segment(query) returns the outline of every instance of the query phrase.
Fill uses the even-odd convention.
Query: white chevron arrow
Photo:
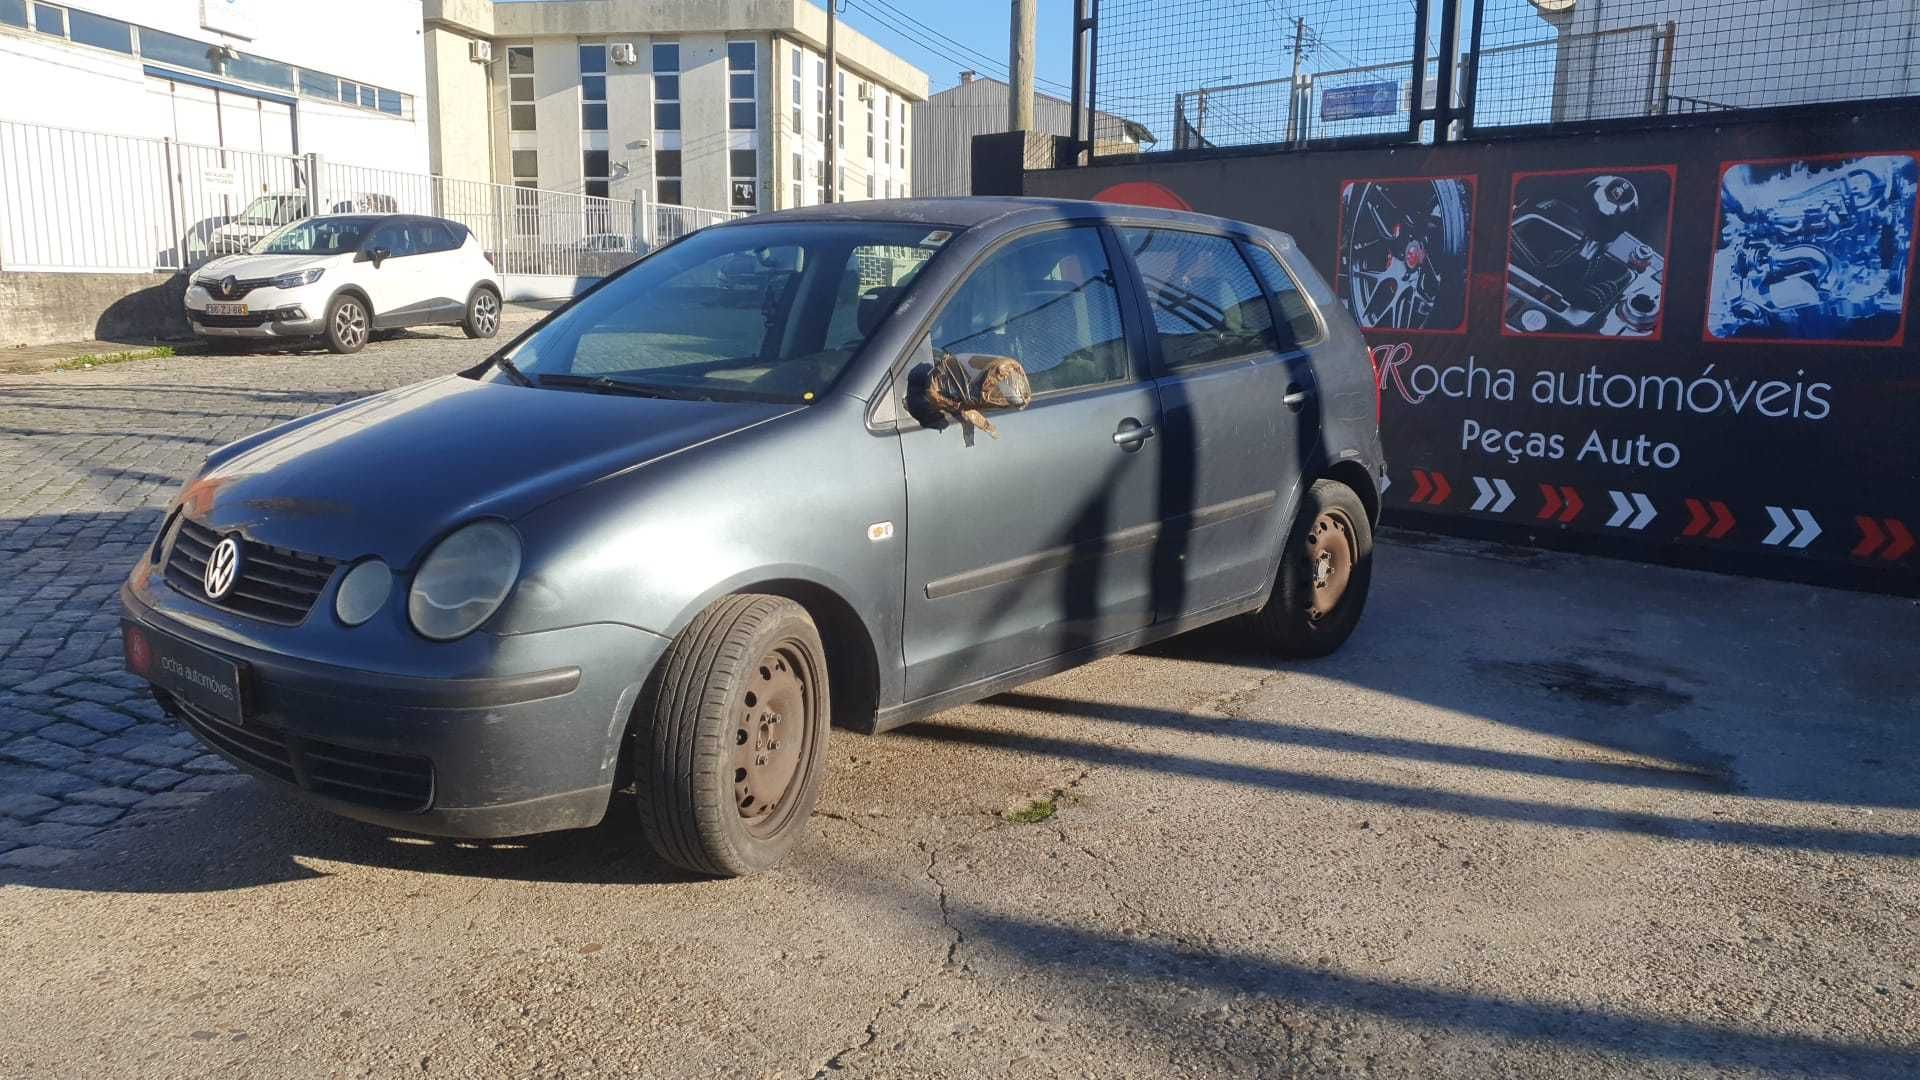
[[[1646,494],[1637,492],[1627,493],[1611,490],[1608,493],[1614,505],[1614,512],[1604,525],[1608,527],[1626,527],[1633,530],[1642,530],[1657,517],[1657,510]]]
[[[1782,508],[1770,505],[1765,507],[1774,527],[1762,541],[1766,545],[1775,547],[1792,536],[1788,546],[1795,549],[1803,549],[1813,542],[1824,530],[1807,510],[1799,508]]]
[[[1489,483],[1485,478],[1474,476],[1473,481],[1479,494],[1470,509],[1474,511],[1486,510],[1492,513],[1503,513],[1515,500],[1516,496],[1510,486],[1504,479],[1496,478]]]
[[[1609,490],[1609,495],[1615,507],[1614,513],[1605,523],[1606,527],[1618,527],[1629,519],[1634,511],[1634,506],[1622,492],[1614,490]]]

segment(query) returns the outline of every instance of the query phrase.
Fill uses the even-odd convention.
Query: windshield
[[[305,215],[305,197],[294,195],[269,196],[258,197],[244,209],[234,220],[241,225],[281,225]]]
[[[313,218],[293,223],[266,238],[252,250],[257,254],[320,255],[336,255],[356,251],[372,222],[365,218]]]
[[[899,295],[952,233],[925,225],[865,222],[833,223],[770,223],[713,228],[658,251],[541,327],[509,355],[514,366],[537,384],[645,388],[669,397],[806,402],[828,389],[890,310]]]

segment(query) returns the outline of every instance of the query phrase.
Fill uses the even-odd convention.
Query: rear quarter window
[[[1315,342],[1320,332],[1318,320],[1309,301],[1297,286],[1293,278],[1274,255],[1262,245],[1243,242],[1242,249],[1272,297],[1284,336],[1291,336],[1285,344],[1292,348]]]

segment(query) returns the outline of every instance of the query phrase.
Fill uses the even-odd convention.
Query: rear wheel
[[[487,286],[480,286],[474,290],[470,297],[462,327],[468,338],[490,338],[495,336],[499,329],[501,310],[500,296]]]
[[[745,594],[723,598],[698,616],[668,649],[644,693],[631,747],[642,831],[659,857],[688,870],[719,876],[737,876],[770,868],[784,858],[804,834],[824,774],[830,711],[824,650],[816,627],[802,606],[784,597]]]
[[[338,354],[355,353],[365,346],[371,334],[371,322],[367,308],[361,300],[350,294],[337,297],[329,306],[323,338],[329,350]]]
[[[1323,657],[1337,650],[1349,637],[1359,621],[1370,586],[1372,546],[1371,528],[1364,507],[1353,490],[1333,480],[1316,480],[1302,501],[1293,531],[1265,606],[1253,616],[1254,624],[1267,644],[1282,656],[1297,658]]]

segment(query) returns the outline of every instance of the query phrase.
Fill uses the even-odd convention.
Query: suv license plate
[[[207,314],[217,316],[243,316],[249,313],[247,304],[231,303],[209,303],[206,309]]]

